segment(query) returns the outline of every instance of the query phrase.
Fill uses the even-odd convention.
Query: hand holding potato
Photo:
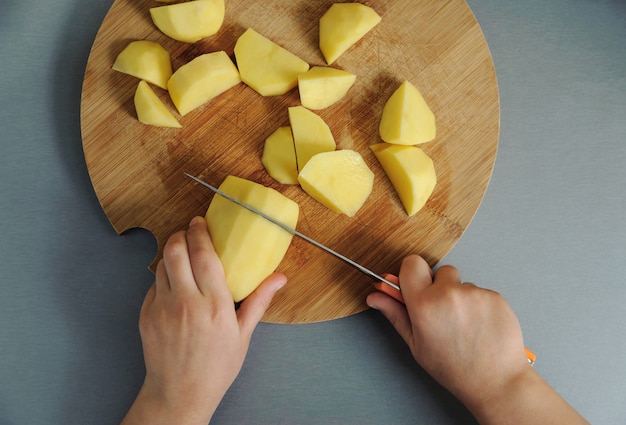
[[[435,274],[420,256],[409,256],[403,261],[399,276],[400,284],[406,306],[382,293],[371,293],[367,299],[368,305],[382,312],[396,329],[409,346],[416,361],[435,379],[459,399],[474,415],[481,424],[511,423],[520,424],[555,423],[572,424],[587,424],[585,420],[542,379],[526,358],[520,325],[514,313],[504,298],[496,292],[480,288],[470,283],[461,284],[459,271],[451,266],[442,266]]]
[[[274,294],[287,281],[283,275],[275,274],[268,278],[235,310],[233,300],[226,284],[222,266],[213,248],[205,220],[199,217],[193,219],[188,230],[174,234],[165,246],[163,259],[159,263],[156,274],[156,282],[147,293],[140,317],[140,329],[146,366],[146,376],[143,386],[122,424],[207,424],[220,401],[240,371],[246,355],[253,330],[262,317]]]

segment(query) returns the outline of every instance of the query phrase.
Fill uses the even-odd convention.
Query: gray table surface
[[[509,300],[521,321],[527,345],[540,356],[536,369],[590,421],[599,424],[624,424],[626,384],[626,254],[626,3],[622,0],[470,0],[470,4],[487,38],[498,74],[502,113],[499,151],[491,184],[473,223],[444,261],[460,267],[463,279],[498,290]],[[92,190],[82,155],[79,114],[82,77],[93,38],[112,0],[78,1],[3,0],[0,9],[0,236],[0,424],[112,424],[121,419],[143,379],[144,368],[136,321],[140,305],[153,277],[146,267],[156,251],[154,240],[147,232],[133,231],[122,237],[115,235]],[[456,424],[473,422],[466,410],[416,366],[402,342],[379,314],[371,311],[325,323],[293,326],[261,324],[256,331],[246,364],[213,419],[214,424]]]

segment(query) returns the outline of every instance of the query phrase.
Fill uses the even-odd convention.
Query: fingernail
[[[189,224],[189,227],[191,227],[199,223],[203,220],[202,217],[198,216],[194,216],[196,217],[193,217]]]

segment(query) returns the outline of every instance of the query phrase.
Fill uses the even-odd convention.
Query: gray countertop
[[[498,77],[501,99],[501,129],[499,150],[492,181],[473,223],[444,261],[459,266],[463,279],[500,291],[510,301],[522,324],[526,344],[538,354],[537,370],[593,424],[619,424],[626,418],[626,308],[626,38],[626,3],[619,0],[555,0],[551,1],[473,0],[469,2],[489,42]],[[137,325],[139,306],[154,277],[146,268],[157,250],[149,233],[135,230],[122,237],[115,234],[93,193],[82,155],[79,113],[82,78],[91,43],[112,0],[77,1],[3,0],[0,12],[0,56],[2,60],[0,127],[0,424],[110,424],[120,421],[141,383],[144,371]],[[416,366],[401,340],[378,313],[369,311],[348,318],[310,325],[259,325],[245,366],[214,417],[214,424],[456,424],[473,422],[466,410]]]

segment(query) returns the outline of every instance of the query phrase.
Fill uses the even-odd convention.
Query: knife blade
[[[368,276],[376,280],[374,287],[379,291],[384,293],[405,304],[400,288],[397,276],[391,274],[379,275],[369,269],[302,233],[247,204],[226,193],[204,181],[196,177],[185,172],[184,174],[199,184],[211,190],[217,194],[258,215],[280,227],[289,233],[303,239],[308,242],[332,255],[357,269]],[[529,363],[533,366],[536,360],[536,356],[533,352],[526,348],[525,350]]]

